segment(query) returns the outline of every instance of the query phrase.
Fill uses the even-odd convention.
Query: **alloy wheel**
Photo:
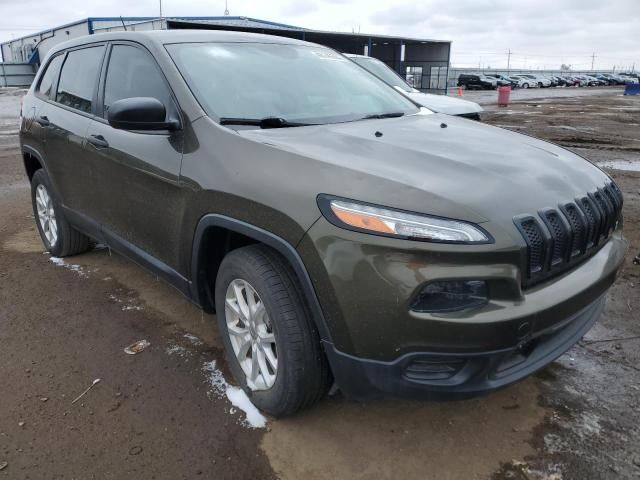
[[[47,189],[42,183],[37,186],[35,196],[38,219],[40,226],[50,247],[52,247],[56,244],[58,237],[58,225],[56,220],[54,208],[52,199]]]
[[[235,279],[228,286],[225,299],[225,316],[228,333],[234,353],[246,377],[247,386],[253,391],[266,390],[270,389],[275,382],[278,368],[278,356],[276,346],[276,339],[272,324],[264,304],[255,289],[247,281],[240,279]]]

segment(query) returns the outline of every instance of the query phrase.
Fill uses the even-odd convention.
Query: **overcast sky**
[[[589,69],[595,52],[595,68],[610,68],[614,65],[640,68],[640,0],[389,0],[385,1],[375,0],[229,0],[229,14],[276,21],[316,29],[373,33],[453,40],[452,60],[455,66],[477,66],[502,68],[506,66],[508,48],[512,50],[511,67],[537,67],[559,68],[561,63],[572,64],[575,69]],[[90,16],[158,16],[158,0],[0,0],[0,40],[5,40]],[[223,15],[225,0],[163,0],[164,16],[206,16]]]

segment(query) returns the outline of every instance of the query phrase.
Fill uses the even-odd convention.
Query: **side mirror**
[[[110,107],[107,114],[107,119],[109,123],[113,128],[127,130],[174,130],[178,128],[179,124],[177,120],[166,120],[166,108],[158,99],[149,97],[134,97],[116,101]]]

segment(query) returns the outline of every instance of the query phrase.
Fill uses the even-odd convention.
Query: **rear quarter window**
[[[64,57],[65,56],[61,54],[54,57],[47,65],[38,85],[37,92],[40,96],[50,97],[53,86],[58,76]]]

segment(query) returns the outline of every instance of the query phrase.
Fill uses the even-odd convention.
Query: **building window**
[[[415,88],[420,89],[422,88],[422,66],[406,66],[406,80],[409,85]]]
[[[430,80],[429,89],[445,89],[447,80],[447,67],[443,66],[437,66],[439,67],[432,66],[430,70]]]

